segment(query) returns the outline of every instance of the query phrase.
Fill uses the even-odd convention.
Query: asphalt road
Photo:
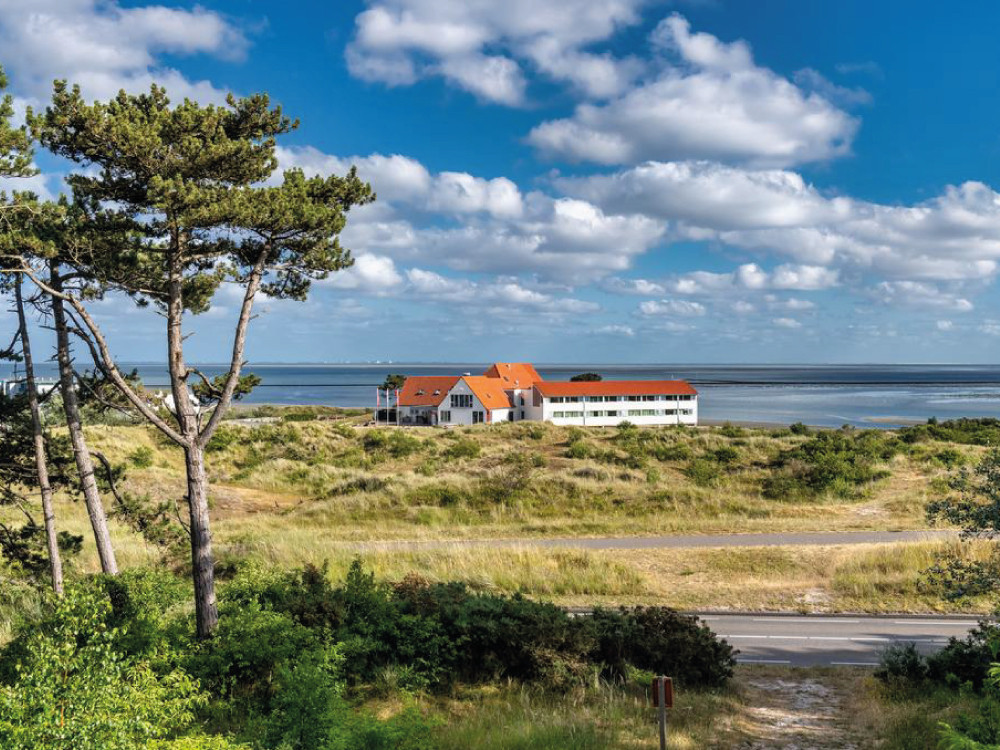
[[[975,617],[901,615],[891,616],[810,615],[704,614],[699,617],[717,634],[739,649],[738,661],[746,663],[778,664],[800,666],[877,666],[881,652],[890,645],[913,642],[921,653],[932,653],[945,645],[950,637],[962,638],[978,624]]]
[[[587,549],[596,550],[627,549],[666,549],[822,545],[841,545],[904,542],[956,538],[957,532],[949,530],[909,530],[902,531],[804,532],[684,535],[638,537],[572,538],[536,538],[514,539],[398,541],[364,543],[356,546],[368,549],[416,549],[448,547],[522,547],[527,546]]]

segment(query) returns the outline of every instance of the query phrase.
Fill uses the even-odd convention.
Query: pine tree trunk
[[[196,615],[197,637],[204,639],[210,637],[218,624],[218,613],[214,584],[214,559],[212,551],[208,499],[208,483],[205,469],[203,447],[200,442],[198,417],[191,402],[191,395],[187,384],[188,372],[183,353],[183,289],[178,254],[171,258],[167,322],[168,364],[177,423],[184,438],[185,463],[187,479],[192,565]]]
[[[57,338],[57,358],[59,367],[60,385],[65,415],[84,496],[94,535],[102,570],[106,575],[118,575],[118,570],[105,513],[96,481],[93,462],[83,433],[69,347],[69,334],[63,300],[54,294],[51,299],[54,324]],[[55,291],[62,292],[61,279],[54,263],[50,268],[51,273],[50,284]]]
[[[218,613],[214,585],[214,561],[210,528],[207,491],[208,487],[204,464],[204,455],[202,449],[196,445],[192,447],[185,447],[185,458],[188,481],[188,493],[192,563],[192,572],[195,596],[197,633],[199,638],[207,638],[212,634],[218,622]]]
[[[36,468],[41,497],[47,546],[49,557],[53,591],[60,597],[63,593],[63,571],[56,530],[51,484],[49,479],[46,450],[38,393],[34,375],[33,362],[22,294],[22,279],[19,274],[15,283],[15,295],[20,333],[20,340],[26,375],[27,397],[31,414]]]

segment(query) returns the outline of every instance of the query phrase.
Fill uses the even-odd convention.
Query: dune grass
[[[779,430],[654,428],[635,431],[645,440],[626,440],[613,428],[584,430],[529,423],[446,430],[427,428],[397,429],[353,427],[346,420],[324,421],[285,421],[253,426],[225,425],[208,455],[216,531],[222,537],[266,536],[272,529],[305,538],[311,533],[328,540],[515,538],[543,536],[583,536],[766,531],[923,528],[923,508],[948,470],[933,446],[913,445],[884,460],[879,458],[870,481],[813,492],[783,491],[800,461],[782,462],[810,437]],[[181,497],[184,489],[182,456],[147,427],[89,427],[91,443],[117,461],[130,464],[129,487],[158,499]],[[974,446],[954,446],[959,461],[972,461],[983,449]]]

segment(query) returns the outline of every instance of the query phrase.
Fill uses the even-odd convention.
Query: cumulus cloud
[[[872,296],[879,301],[888,305],[914,307],[922,309],[944,309],[959,312],[968,312],[974,309],[973,303],[959,294],[941,289],[935,285],[921,282],[907,281],[886,282],[879,283],[872,291]]]
[[[705,32],[693,33],[687,20],[675,13],[660,23],[652,35],[653,44],[665,54],[660,73],[651,79],[642,82],[605,104],[581,103],[571,117],[544,122],[531,131],[527,140],[543,154],[576,162],[588,161],[603,164],[631,164],[647,160],[707,159],[760,166],[781,166],[826,160],[848,153],[859,122],[819,93],[804,90],[787,79],[754,63],[748,44],[742,41],[726,43]]]
[[[594,303],[572,298],[560,298],[535,290],[527,288],[514,280],[499,279],[489,283],[482,283],[465,278],[446,277],[433,271],[413,267],[405,273],[410,293],[433,301],[499,309],[509,316],[514,317],[527,312],[559,314],[576,314],[597,312],[601,307]]]
[[[226,94],[207,81],[192,81],[160,62],[160,55],[185,55],[206,54],[231,59],[244,57],[248,44],[245,35],[220,14],[198,6],[190,10],[157,5],[125,7],[112,0],[0,0],[0,45],[4,50],[4,60],[16,89],[27,96],[43,100],[49,96],[53,79],[64,78],[80,85],[86,97],[101,99],[111,98],[122,88],[133,92],[147,90],[153,81],[161,83],[174,98],[190,97],[203,101],[221,102]]]
[[[783,264],[768,271],[753,262],[739,266],[730,273],[699,271],[683,274],[664,283],[674,293],[688,295],[712,295],[737,291],[787,290],[811,291],[829,288],[838,284],[838,272],[820,267]]]
[[[788,329],[798,329],[802,327],[802,324],[798,321],[792,318],[784,317],[774,318],[772,322],[775,326]]]
[[[355,18],[355,33],[345,53],[350,72],[359,78],[392,86],[409,85],[426,78],[437,77],[486,101],[513,106],[525,104],[527,83],[526,66],[556,81],[566,82],[584,95],[594,97],[614,96],[626,88],[642,69],[636,60],[591,51],[586,47],[608,39],[619,29],[640,22],[639,8],[651,3],[647,0],[572,0],[543,4],[528,0],[450,2],[446,0],[367,0],[368,7]]]
[[[355,164],[361,177],[371,182],[380,200],[353,213],[344,237],[345,244],[353,249],[415,263],[434,262],[460,271],[502,273],[536,273],[567,284],[588,281],[628,269],[633,259],[660,241],[665,231],[664,221],[640,215],[609,213],[587,201],[570,197],[553,197],[537,191],[524,194],[507,178],[484,179],[462,172],[431,173],[419,161],[400,155],[375,155],[345,158],[328,155],[311,148],[278,148],[280,166],[301,168],[308,174],[343,173]]]
[[[355,290],[377,294],[385,293],[399,286],[403,282],[403,278],[397,270],[394,263],[390,258],[369,254],[363,254],[356,257],[352,266],[342,271],[333,274],[323,283],[334,288],[346,290]]]
[[[707,309],[703,304],[687,300],[669,299],[651,300],[642,302],[639,306],[639,312],[645,316],[669,316],[696,317],[705,315]]]
[[[599,335],[620,336],[631,338],[635,337],[635,331],[631,326],[623,325],[611,324],[592,329],[592,333]]]
[[[825,196],[796,173],[784,170],[752,170],[706,162],[651,162],[612,174],[559,179],[554,183],[566,193],[594,203],[611,212],[630,204],[645,215],[670,221],[674,238],[714,241],[756,252],[782,255],[813,269],[834,266],[900,280],[956,281],[994,277],[1000,261],[1000,194],[979,181],[947,187],[941,195],[916,205],[886,205],[840,196]],[[788,278],[786,287],[797,288],[808,280]]]

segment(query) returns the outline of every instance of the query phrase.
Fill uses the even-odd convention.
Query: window
[[[447,410],[440,411],[439,421],[442,423],[451,423],[451,411]]]
[[[514,421],[514,415],[513,411],[509,411],[508,414],[508,421]]]
[[[582,418],[582,412],[578,411],[557,411],[552,413],[553,418]]]
[[[641,396],[628,396],[627,400],[630,402],[637,402],[641,400]]]
[[[520,406],[524,406],[525,402],[523,393],[519,395],[519,404]]]
[[[472,408],[472,394],[451,394],[451,408]]]
[[[550,399],[551,403],[562,403],[564,402],[564,398],[562,397],[553,397]]]
[[[524,420],[525,416],[525,412],[522,410],[520,413],[520,419],[523,420]]]
[[[479,424],[485,422],[484,416],[484,412],[480,410],[476,410],[478,411],[473,411],[472,415],[473,419],[472,420],[473,424]]]

